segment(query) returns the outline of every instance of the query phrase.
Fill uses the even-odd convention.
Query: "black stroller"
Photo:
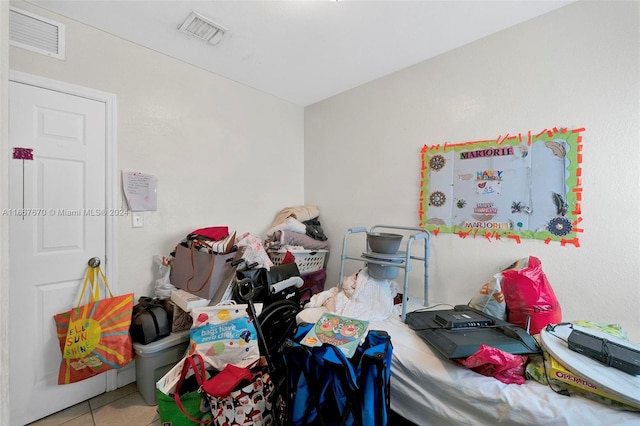
[[[315,324],[296,324],[296,316],[302,309],[300,301],[304,293],[299,290],[303,283],[295,263],[273,267],[270,271],[258,269],[253,265],[238,270],[238,281],[235,287],[234,300],[248,304],[249,313],[254,320],[261,353],[267,359],[275,385],[273,405],[278,411],[274,417],[278,425],[303,425],[386,426],[390,400],[389,394],[392,347],[389,335],[385,331],[370,330],[351,358],[347,359],[337,347],[326,344],[312,348],[298,343]],[[263,302],[263,308],[261,314],[256,314],[254,302]]]
[[[286,367],[282,353],[280,349],[286,340],[293,337],[296,327],[296,315],[302,310],[301,299],[304,291],[300,290],[304,283],[295,263],[275,266],[267,270],[263,268],[257,268],[255,263],[238,268],[236,273],[238,279],[234,287],[232,299],[240,303],[246,303],[248,307],[248,313],[253,320],[257,335],[261,355],[265,357],[275,386],[275,390],[272,396],[272,405],[275,411],[273,417],[277,425],[288,425],[288,400],[286,380]],[[262,303],[262,310],[258,315],[255,303]]]
[[[256,319],[256,330],[258,335],[261,354],[265,356],[269,362],[278,363],[277,356],[280,348],[287,338],[291,338],[296,327],[296,316],[302,309],[301,299],[306,290],[300,290],[304,283],[296,264],[292,263],[274,266],[268,270],[264,268],[256,268],[257,262],[237,269],[236,275],[238,279],[232,297],[237,303],[248,303],[251,317]],[[262,303],[262,310],[258,315],[255,310],[255,303]]]

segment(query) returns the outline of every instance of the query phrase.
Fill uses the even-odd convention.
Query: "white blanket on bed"
[[[499,423],[525,425],[599,425],[640,425],[640,413],[617,410],[579,396],[568,397],[554,393],[550,388],[532,380],[527,380],[524,385],[505,384],[492,377],[485,377],[438,355],[412,330],[398,319],[393,318],[383,322],[370,323],[370,329],[381,329],[389,332],[394,349],[392,365],[391,392],[391,408],[418,425],[482,425]]]
[[[369,329],[384,330],[389,333],[393,347],[393,355],[391,373],[391,408],[419,426],[470,425],[487,425],[504,424],[508,425],[555,426],[567,425],[572,426],[640,426],[640,413],[617,410],[579,396],[568,397],[554,393],[549,387],[528,379],[524,385],[505,384],[492,377],[485,377],[438,355],[412,330],[398,318],[391,317],[383,321],[370,322]],[[325,308],[303,309],[298,316],[298,322],[315,322],[325,310]]]
[[[310,308],[325,307],[327,311],[344,316],[369,321],[382,321],[394,315],[394,299],[398,292],[399,286],[394,280],[382,280],[371,278],[365,268],[357,273],[343,279],[341,290],[335,287],[312,296],[306,307]]]

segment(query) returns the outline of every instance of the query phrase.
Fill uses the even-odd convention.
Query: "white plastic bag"
[[[246,247],[243,254],[243,258],[247,264],[258,263],[257,267],[262,268],[266,268],[268,271],[273,265],[273,264],[266,251],[261,240],[249,233],[245,233],[236,241],[237,247]]]
[[[193,323],[190,330],[190,344],[188,355],[199,353],[208,365],[221,371],[229,362],[240,367],[245,367],[257,361],[260,357],[256,330],[247,313],[247,305],[241,304],[219,305],[193,308],[191,312]]]
[[[157,268],[155,284],[155,296],[160,299],[170,299],[172,291],[178,289],[170,283],[170,278],[171,266],[170,259],[163,256],[156,255],[153,259],[154,264]]]

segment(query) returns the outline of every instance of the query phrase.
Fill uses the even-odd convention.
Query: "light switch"
[[[135,228],[143,227],[144,225],[144,219],[143,212],[133,212],[132,215],[132,227]]]

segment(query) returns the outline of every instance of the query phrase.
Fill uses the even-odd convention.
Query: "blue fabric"
[[[392,348],[390,337],[383,331],[370,330],[352,358],[348,359],[338,348],[325,344],[319,347],[308,347],[298,343],[311,328],[313,324],[304,324],[299,326],[292,341],[288,341],[283,347],[284,358],[289,376],[289,384],[295,392],[291,407],[291,423],[296,426],[308,424],[328,413],[339,413],[340,417],[345,417],[344,425],[383,426],[387,424],[389,400],[389,384],[391,368]]]
[[[377,331],[373,330],[369,334],[363,346],[369,344],[369,348],[364,348],[363,357],[361,358],[359,376],[361,379],[362,399],[363,403],[362,412],[363,417],[362,422],[363,425],[387,425],[387,409],[389,402],[389,381],[391,369],[392,349],[389,337],[386,333],[383,334]],[[383,407],[386,409],[379,409]]]

